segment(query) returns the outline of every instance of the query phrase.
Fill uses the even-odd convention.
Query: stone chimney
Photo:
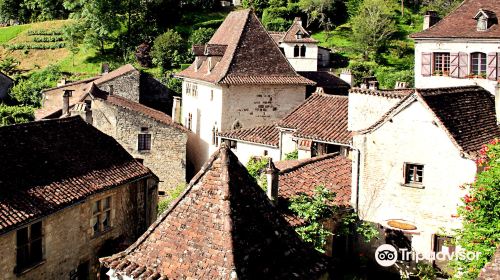
[[[266,193],[269,199],[273,204],[277,204],[278,200],[279,177],[278,170],[274,165],[272,159],[273,158],[269,158],[268,164],[266,170],[267,188]]]
[[[343,69],[340,75],[340,79],[341,79],[347,83],[352,87],[353,85],[354,78],[350,69]]]
[[[175,96],[173,97],[172,116],[172,120],[176,123],[180,123],[181,115],[181,97]]]
[[[434,25],[440,20],[437,12],[435,11],[427,11],[425,15],[424,14],[423,30],[424,30],[428,29]]]
[[[63,95],[63,99],[62,97],[63,102],[62,107],[62,116],[69,116],[69,100],[72,95],[73,90],[64,90]]]
[[[497,124],[500,124],[500,85],[498,82],[497,85],[495,87],[495,110],[497,122]]]
[[[304,25],[302,25],[302,21],[301,17],[295,17],[294,22],[299,25],[302,26]]]
[[[369,89],[372,90],[378,90],[378,81],[369,81]]]
[[[67,79],[63,78],[57,83],[57,87],[58,87],[66,85],[66,80]]]

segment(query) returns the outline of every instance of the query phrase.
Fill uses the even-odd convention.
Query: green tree
[[[34,108],[27,106],[8,106],[0,103],[0,126],[10,125],[13,124],[29,122],[34,120]]]
[[[355,48],[362,53],[364,59],[367,60],[386,45],[391,36],[396,30],[396,26],[393,17],[393,12],[396,8],[394,0],[364,0],[360,7],[357,15],[351,19],[352,33],[353,31],[352,38]]]
[[[327,219],[332,217],[337,210],[337,206],[333,206],[333,202],[336,194],[331,192],[323,186],[318,186],[315,190],[314,195],[310,196],[305,194],[300,195],[291,199],[291,203],[289,209],[297,216],[305,221],[305,225],[298,227],[295,229],[303,241],[314,244],[315,249],[323,253],[324,251],[328,236],[330,236],[334,234],[323,226],[323,222]]]
[[[17,68],[20,63],[18,60],[12,57],[7,57],[1,61],[0,62],[0,70],[8,75],[11,75],[16,73],[17,72]]]
[[[151,55],[153,59],[153,63],[161,68],[162,72],[164,72],[169,69],[179,66],[183,62],[183,57],[186,53],[186,47],[182,38],[176,31],[169,29],[164,33],[157,37],[154,41],[154,43],[151,51]]]
[[[119,29],[120,25],[117,13],[120,9],[120,0],[88,0],[84,6],[81,19],[82,23],[82,27],[86,30],[84,37],[84,41],[88,44],[99,48],[101,54],[105,54],[105,44],[114,41],[113,33]]]
[[[76,23],[65,26],[63,29],[63,35],[65,39],[66,43],[66,45],[70,50],[72,54],[72,64],[74,67],[74,59],[75,55],[79,52],[80,48],[79,47],[80,45],[83,41],[85,34],[81,25],[77,23]]]
[[[458,214],[462,221],[462,228],[455,232],[455,237],[456,243],[467,252],[479,253],[478,258],[460,258],[452,261],[451,264],[455,273],[452,279],[476,279],[480,271],[488,261],[490,261],[500,243],[500,141],[496,139],[483,147],[480,151],[480,156],[476,161],[479,171],[473,184],[464,186],[469,191],[462,200],[464,204],[458,208]]]
[[[446,16],[461,3],[464,1],[462,0],[422,0],[421,6],[425,12],[430,10],[438,12],[438,14],[442,17]]]
[[[215,32],[216,30],[212,28],[207,28],[201,27],[203,28],[199,28],[192,33],[189,39],[190,46],[191,45],[200,45],[208,43],[208,42],[211,38]]]
[[[269,7],[269,2],[266,0],[242,0],[242,6],[245,8],[253,8],[259,15],[262,14],[263,10],[268,7]]]
[[[21,8],[20,6],[22,1],[18,0],[0,0],[0,22],[7,22],[10,20],[14,20],[19,19],[19,13]]]
[[[53,66],[51,65],[43,70],[36,72],[32,73],[27,77],[23,79],[19,79],[16,84],[12,88],[10,94],[16,101],[24,105],[28,105],[37,107],[40,106],[41,98],[41,91],[47,88],[54,87],[59,79],[63,76],[58,66]]]

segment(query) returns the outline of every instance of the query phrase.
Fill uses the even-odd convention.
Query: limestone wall
[[[105,82],[99,84],[98,87],[102,90],[110,92],[110,86],[113,85],[113,94],[115,94],[136,102],[139,102],[140,92],[140,72],[137,70],[135,70]]]

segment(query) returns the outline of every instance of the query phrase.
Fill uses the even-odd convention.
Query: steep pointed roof
[[[267,198],[265,194],[250,176],[244,167],[226,145],[222,145],[212,156],[197,175],[193,179],[181,196],[158,219],[137,242],[123,252],[100,260],[105,266],[111,268],[116,275],[126,275],[135,279],[201,279],[316,279],[326,272],[326,260],[312,248],[304,244]]]
[[[196,79],[218,84],[290,84],[307,85],[315,83],[297,74],[279,49],[277,45],[263,26],[253,11],[248,9],[231,12],[224,21],[208,43],[208,45],[212,45],[227,46],[219,62],[208,72],[209,63],[206,59],[196,71],[196,62],[178,74],[177,77]]]
[[[282,41],[286,43],[317,43],[318,41],[311,37],[310,33],[306,31],[302,25],[302,21],[300,17],[296,17],[291,27],[288,29],[283,38]]]

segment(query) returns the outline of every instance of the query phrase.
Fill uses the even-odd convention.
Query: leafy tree
[[[475,279],[483,266],[491,259],[500,243],[500,140],[494,139],[480,150],[480,156],[476,161],[479,170],[475,182],[470,185],[466,185],[468,192],[462,200],[464,204],[458,208],[458,213],[462,221],[462,228],[456,231],[455,235],[456,243],[467,252],[480,253],[478,258],[461,258],[453,260],[451,264],[455,272],[453,279]]]
[[[186,188],[188,186],[184,183],[181,183],[174,188],[169,190],[167,193],[167,197],[159,201],[158,205],[157,206],[157,215],[160,216],[164,211],[168,209],[171,203],[181,195]]]
[[[285,156],[284,160],[297,160],[298,158],[298,150],[295,150],[289,153],[286,153]]]
[[[359,13],[351,20],[352,32],[353,30],[352,38],[356,49],[362,53],[365,60],[380,50],[387,43],[391,36],[396,30],[396,26],[393,18],[393,12],[396,6],[394,1],[380,0],[364,0],[359,9]]]
[[[446,16],[461,3],[464,1],[462,0],[422,0],[421,6],[425,11],[429,11],[430,10],[438,12],[438,14],[442,17]]]
[[[363,2],[359,0],[346,0],[345,3],[349,17],[350,18],[352,18],[356,16],[358,12],[360,5]]]
[[[85,42],[100,49],[101,54],[104,54],[106,43],[113,41],[113,33],[120,27],[119,18],[116,13],[116,12],[120,10],[120,0],[88,0],[84,6],[81,19],[83,23],[82,26],[86,31],[84,37]]]
[[[7,22],[10,20],[14,20],[19,19],[19,13],[21,8],[20,6],[22,1],[18,0],[0,0],[0,22]]]
[[[63,35],[67,45],[66,45],[70,50],[72,54],[72,64],[74,67],[74,58],[75,56],[80,50],[79,46],[83,41],[85,34],[81,25],[82,24],[75,23],[74,24],[70,24],[64,27],[63,30]]]
[[[23,79],[19,79],[16,84],[11,90],[10,95],[16,100],[23,105],[40,106],[41,98],[41,90],[52,87],[56,85],[57,81],[61,78],[62,74],[58,66],[49,66],[43,70],[30,74],[27,78]]]
[[[161,68],[162,72],[164,72],[168,69],[171,69],[180,65],[186,52],[186,49],[183,38],[175,31],[170,29],[164,33],[156,38],[153,45],[151,53],[153,59],[153,63]]]
[[[207,28],[201,27],[203,28],[199,28],[192,33],[189,39],[190,46],[191,45],[200,45],[208,43],[208,42],[214,34],[216,30],[212,28]]]
[[[253,8],[259,15],[263,12],[265,8],[269,7],[269,2],[266,0],[242,0],[242,6],[245,8]]]
[[[304,242],[312,243],[318,251],[323,252],[327,241],[327,238],[334,234],[323,226],[323,222],[327,219],[332,217],[337,210],[337,207],[333,206],[333,202],[336,194],[331,192],[323,186],[318,186],[315,191],[313,196],[302,194],[291,199],[291,203],[289,208],[293,213],[306,222],[306,224],[295,229]]]
[[[300,0],[299,5],[300,9],[307,15],[307,22],[306,26],[309,27],[313,24],[317,24],[321,28],[328,30],[332,28],[333,24],[337,24],[342,23],[345,19],[345,7],[343,1],[339,0]]]
[[[34,108],[27,106],[8,106],[0,103],[0,126],[10,125],[13,124],[29,122],[34,120]]]

